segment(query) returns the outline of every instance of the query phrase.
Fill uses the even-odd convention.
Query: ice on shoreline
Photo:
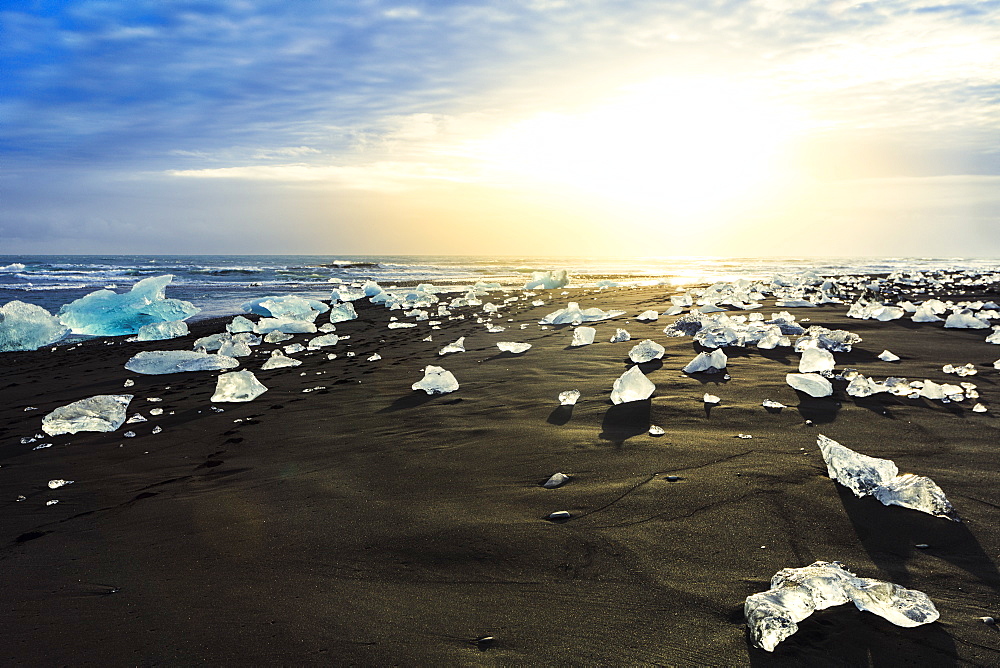
[[[424,376],[421,380],[414,383],[411,386],[414,391],[424,391],[429,395],[450,393],[459,389],[459,383],[453,374],[441,367],[432,365],[428,365],[424,371]]]
[[[144,325],[159,322],[185,320],[201,311],[189,302],[164,297],[166,286],[172,281],[174,275],[167,274],[161,276],[145,278],[134,284],[130,291],[119,294],[107,289],[95,291],[62,306],[57,315],[58,319],[74,333],[96,336],[113,336],[135,334]]]
[[[59,341],[69,333],[70,329],[42,307],[15,300],[9,302],[0,308],[0,352],[35,350]]]
[[[97,395],[59,407],[44,416],[41,429],[48,435],[73,434],[83,431],[110,432],[119,428],[126,421],[128,405],[135,396],[130,394],[121,395]]]

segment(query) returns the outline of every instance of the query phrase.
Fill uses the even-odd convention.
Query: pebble
[[[667,475],[666,477],[665,475],[665,480],[670,482],[674,482],[678,481],[681,477],[674,475]]]

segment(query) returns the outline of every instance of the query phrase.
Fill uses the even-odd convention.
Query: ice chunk
[[[464,336],[458,339],[454,342],[446,345],[438,351],[438,355],[441,356],[448,354],[465,352],[464,342],[465,338]]]
[[[264,338],[264,341],[268,343],[279,343],[293,338],[293,335],[285,333],[278,330],[274,330],[267,333]]]
[[[47,485],[49,489],[56,489],[75,482],[72,480],[58,479],[54,479],[48,481]]]
[[[719,396],[708,393],[705,393],[703,397],[703,403],[713,405],[720,403],[721,400]]]
[[[261,318],[255,327],[254,332],[258,334],[268,334],[276,331],[287,334],[306,333],[316,333],[317,327],[312,321],[283,317],[281,318]]]
[[[567,308],[555,311],[545,316],[540,322],[540,324],[579,324],[583,322],[590,322],[603,320],[617,317],[625,314],[625,311],[619,310],[604,311],[598,308],[594,307],[586,309],[580,309],[578,302],[569,302]]]
[[[807,348],[802,352],[802,356],[799,363],[799,373],[807,373],[827,371],[832,371],[835,365],[835,361],[832,353],[827,350],[816,348]]]
[[[946,398],[946,393],[943,385],[934,382],[930,380],[925,380],[920,390],[919,395],[932,400],[941,400]]]
[[[232,357],[242,357],[249,356],[252,352],[247,341],[235,339],[231,338],[222,342],[218,350],[218,355]]]
[[[892,362],[899,361],[900,357],[888,350],[885,350],[877,357],[881,360],[887,362]]]
[[[567,475],[560,472],[557,472],[550,477],[542,486],[549,489],[560,487],[570,480],[570,476]]]
[[[216,389],[211,399],[212,402],[248,402],[266,392],[268,388],[258,381],[254,374],[246,369],[241,371],[224,373],[218,377]]]
[[[281,350],[276,349],[271,352],[271,356],[267,359],[261,367],[261,370],[269,370],[278,368],[293,367],[301,365],[302,361],[284,355]]]
[[[317,300],[304,298],[296,295],[286,295],[284,296],[266,296],[245,302],[240,306],[244,311],[273,318],[293,320],[303,320],[311,322],[320,314],[330,310],[327,305]]]
[[[421,390],[425,391],[428,395],[449,393],[459,389],[459,384],[452,373],[440,367],[432,365],[428,365],[424,371],[425,375],[420,381],[413,383],[412,388],[414,391]]]
[[[61,339],[69,332],[69,328],[42,307],[18,301],[11,301],[0,308],[0,352],[28,350],[35,350],[40,347],[49,345]]]
[[[359,318],[352,302],[345,302],[331,307],[330,312],[330,323],[336,323],[343,322]]]
[[[528,290],[537,289],[555,289],[564,287],[569,284],[571,279],[566,270],[560,270],[533,272],[532,279],[525,284],[524,289]]]
[[[953,312],[945,321],[944,328],[958,328],[985,329],[991,328],[989,322],[977,318],[969,312]]]
[[[231,356],[192,351],[172,350],[174,351],[144,351],[136,354],[125,364],[125,368],[134,372],[149,375],[156,375],[185,372],[219,370],[239,367],[239,361]]]
[[[506,352],[515,354],[519,354],[524,352],[531,348],[532,344],[520,342],[497,342],[497,346],[501,352]]]
[[[682,369],[686,373],[694,373],[711,370],[716,371],[720,371],[726,368],[729,359],[721,348],[715,350],[710,353],[701,352],[690,362]]]
[[[981,403],[977,403],[971,408],[972,412],[980,413],[984,413],[988,410],[986,406]]]
[[[762,407],[769,409],[775,409],[779,410],[787,407],[779,402],[772,400],[767,399],[762,402]]]
[[[570,346],[576,347],[588,345],[594,342],[596,334],[596,329],[585,326],[579,326],[574,329],[573,336]]]
[[[643,363],[662,358],[665,352],[665,348],[661,345],[650,339],[646,339],[633,347],[629,353],[629,358],[636,363]]]
[[[874,613],[899,626],[913,627],[932,622],[940,617],[932,601],[923,592],[907,589],[893,583],[867,578],[861,578],[847,570],[838,562],[817,561],[806,567],[781,569],[772,579],[770,590],[747,596],[744,611],[753,643],[766,651],[773,651],[777,644],[797,631],[797,623],[809,617],[814,611],[851,602],[860,610]]]
[[[918,307],[911,318],[912,322],[940,322],[943,318],[938,317],[932,309],[927,305],[925,304]]]
[[[580,390],[570,390],[559,393],[558,398],[561,405],[575,405],[581,395]]]
[[[123,395],[96,395],[55,409],[43,418],[42,429],[47,435],[72,434],[82,431],[111,432],[117,429],[125,422],[128,405],[135,395],[125,394]]]
[[[860,398],[868,397],[878,393],[886,392],[892,389],[883,384],[877,383],[861,374],[858,374],[852,377],[846,389],[848,395]]]
[[[633,366],[626,371],[614,382],[610,400],[616,405],[629,402],[647,400],[655,390],[655,385],[644,375],[638,366]]]
[[[182,320],[170,321],[145,324],[139,328],[136,340],[141,341],[164,340],[185,336],[189,334],[188,324]]]
[[[226,327],[227,331],[231,333],[253,332],[254,328],[254,323],[242,315],[237,315]]]
[[[332,334],[326,334],[312,338],[308,343],[308,349],[314,349],[335,345],[340,341],[340,337],[336,334],[330,333]]]
[[[634,318],[638,321],[647,321],[651,322],[657,320],[659,316],[658,312],[654,310],[646,310]]]
[[[977,375],[978,371],[973,363],[969,363],[959,366],[950,365],[945,365],[942,370],[945,373],[952,373],[962,377],[974,375]]]
[[[615,334],[611,337],[610,342],[613,343],[629,341],[631,338],[629,332],[621,328],[617,328]]]
[[[286,354],[292,354],[300,352],[307,349],[302,344],[298,343],[292,343],[284,346],[284,350]]]
[[[994,327],[994,331],[985,339],[986,342],[992,344],[1000,344],[1000,328]]]
[[[823,435],[818,435],[817,442],[828,468],[830,478],[849,488],[858,497],[869,495],[873,496],[885,505],[897,505],[953,520],[959,521],[951,505],[940,488],[929,478],[912,474],[899,475],[897,466],[890,460],[871,457],[856,452]]]
[[[663,428],[656,425],[651,425],[649,428],[647,433],[651,436],[657,437],[665,434],[665,430]]]
[[[794,389],[805,393],[813,397],[825,397],[832,395],[832,385],[829,380],[816,373],[811,373],[799,374],[791,373],[786,375],[786,383]]]
[[[71,328],[73,333],[97,336],[109,336],[134,334],[144,325],[156,322],[185,320],[201,310],[187,301],[165,298],[165,287],[174,277],[168,274],[139,280],[127,293],[119,294],[107,289],[95,291],[61,307],[57,316],[62,323]]]

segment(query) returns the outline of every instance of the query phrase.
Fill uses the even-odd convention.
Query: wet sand
[[[298,353],[302,367],[258,371],[273,345],[263,344],[244,363],[270,390],[252,402],[210,409],[216,371],[142,377],[122,367],[139,350],[188,349],[196,336],[222,331],[225,320],[196,323],[186,339],[140,343],[92,341],[75,348],[4,354],[0,394],[0,560],[3,584],[1,664],[10,665],[877,665],[999,665],[1000,631],[978,620],[1000,612],[999,372],[991,368],[1000,348],[983,342],[988,330],[944,330],[941,325],[846,319],[846,305],[790,309],[800,320],[859,333],[865,340],[836,360],[869,376],[975,382],[989,413],[971,413],[972,402],[949,404],[881,395],[855,400],[836,382],[833,398],[811,399],[784,384],[800,357],[789,349],[728,348],[730,378],[680,372],[700,349],[690,337],[668,338],[661,332],[673,317],[646,324],[631,319],[645,309],[664,310],[673,291],[660,287],[548,295],[544,307],[518,302],[502,312],[506,332],[491,334],[471,316],[430,328],[386,329],[392,311],[359,303],[360,319],[336,325],[350,339],[316,353]],[[839,560],[859,575],[884,579],[928,593],[942,614],[939,622],[907,630],[846,605],[815,614],[771,654],[750,646],[743,617],[744,597],[766,589],[775,571],[820,560]],[[818,433],[937,481],[964,521],[957,523],[855,496],[829,479],[815,440]],[[40,431],[41,417],[54,408],[94,394],[134,393],[130,411],[150,418],[109,434],[81,433],[20,443]],[[665,359],[641,366],[658,388],[650,400],[612,407],[608,396],[633,344],[648,337],[667,347]],[[629,314],[597,324],[597,343],[570,349],[571,327],[539,328],[534,322],[571,300]],[[409,389],[429,363],[453,371],[462,388],[434,398]],[[963,380],[941,372],[942,364],[975,362],[980,374]],[[498,352],[496,341],[525,341],[534,346],[521,356]],[[465,335],[467,352],[438,357],[438,348]],[[572,388],[582,392],[578,405],[560,408],[556,395]],[[573,476],[561,489],[540,487],[557,470]],[[633,342],[607,343],[617,326],[629,329]],[[886,347],[903,358],[894,364],[877,360]],[[558,509],[573,515],[561,524],[544,519]],[[760,407],[766,398],[788,405],[777,413]],[[45,482],[58,477],[76,482],[52,491]],[[719,406],[705,407],[705,391],[722,397]],[[664,436],[648,436],[650,423],[663,427]]]

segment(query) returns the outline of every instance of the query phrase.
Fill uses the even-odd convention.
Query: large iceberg
[[[549,271],[533,272],[532,279],[525,284],[524,289],[528,290],[537,289],[554,289],[564,287],[569,284],[570,278],[566,270],[555,270]]]
[[[927,595],[922,592],[905,588],[890,582],[858,577],[838,562],[817,561],[806,567],[782,569],[771,579],[771,589],[746,597],[744,611],[753,643],[766,651],[773,651],[776,645],[797,631],[797,623],[807,618],[815,611],[851,602],[860,610],[874,613],[898,626],[913,627],[933,622],[939,618],[939,613]]]
[[[205,352],[174,350],[172,351],[147,351],[139,352],[126,362],[125,368],[134,372],[149,375],[157,375],[184,372],[220,370],[234,368],[239,366],[239,361],[233,357],[221,354],[212,354]]]
[[[425,391],[428,395],[449,393],[459,389],[459,384],[452,373],[440,367],[432,365],[428,365],[424,370],[425,374],[421,380],[412,384],[413,391],[421,390]]]
[[[144,325],[159,322],[184,320],[198,313],[200,309],[189,302],[165,298],[165,287],[174,277],[168,274],[139,280],[127,293],[119,294],[107,289],[95,291],[61,307],[57,316],[62,323],[70,328],[73,333],[97,336],[110,336],[134,334]]]
[[[912,474],[899,475],[897,466],[890,460],[871,457],[856,452],[823,435],[818,435],[817,442],[827,466],[830,478],[849,488],[858,497],[869,495],[873,496],[885,505],[897,505],[953,520],[960,521],[942,490],[929,478]]]
[[[252,372],[245,370],[240,371],[224,373],[218,377],[216,390],[211,399],[212,402],[248,402],[266,392],[268,388],[258,381]]]
[[[97,395],[59,407],[43,417],[42,430],[49,435],[72,434],[82,431],[111,432],[119,428],[126,419],[128,406],[134,395],[126,394],[122,395]]]
[[[614,382],[611,397],[612,402],[617,405],[623,403],[645,400],[649,398],[655,390],[655,385],[642,372],[638,366],[633,366],[626,371]]]
[[[39,306],[18,301],[11,301],[0,308],[0,352],[24,350],[33,350],[55,342],[64,337],[69,331],[67,327],[45,309]]]

